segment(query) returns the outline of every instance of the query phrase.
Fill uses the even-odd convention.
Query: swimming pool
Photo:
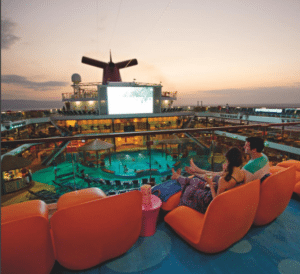
[[[150,158],[151,160],[151,167],[152,173],[160,174],[164,174],[171,171],[172,165],[176,164],[176,160],[173,159],[171,155],[169,155],[162,151],[156,150],[151,150],[151,155],[148,150],[141,150],[139,151],[119,152],[111,155],[111,164],[108,157],[106,157],[105,162],[105,167],[114,172],[115,175],[124,176],[137,176],[140,174],[148,173],[147,172],[150,168]]]
[[[119,152],[111,154],[111,162],[108,155],[104,160],[105,164],[105,168],[113,173],[105,172],[99,165],[99,168],[95,167],[90,167],[82,165],[77,157],[73,157],[73,159],[78,159],[78,162],[72,162],[72,157],[65,157],[66,160],[56,166],[49,166],[33,173],[33,180],[38,182],[56,186],[53,181],[63,185],[68,184],[75,185],[78,187],[87,187],[87,183],[83,179],[78,176],[83,169],[85,175],[95,178],[100,178],[110,180],[120,180],[122,181],[145,178],[149,179],[150,175],[150,155],[148,150],[142,150],[136,151]],[[166,176],[171,174],[171,168],[175,165],[179,163],[174,160],[171,155],[165,154],[165,152],[157,150],[151,150],[151,177],[156,179],[156,183],[162,182]],[[60,177],[67,174],[69,176]],[[55,174],[55,169],[56,171],[56,177]]]

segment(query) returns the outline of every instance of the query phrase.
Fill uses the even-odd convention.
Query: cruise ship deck
[[[225,251],[215,254],[206,254],[198,251],[190,246],[183,240],[164,222],[162,216],[158,222],[156,233],[150,237],[140,237],[131,249],[126,253],[119,257],[87,270],[81,271],[72,271],[68,270],[56,263],[53,268],[51,274],[87,273],[101,273],[106,274],[129,273],[157,274],[170,273],[245,273],[267,273],[294,274],[300,272],[300,241],[299,237],[300,229],[300,201],[299,197],[294,195],[285,211],[274,221],[266,226],[258,227],[252,226],[250,230],[243,239],[238,242]]]
[[[80,148],[90,141],[99,138],[117,145],[116,149],[111,153],[130,152],[133,148],[148,151],[158,150],[161,154],[172,158],[177,168],[186,166],[192,157],[198,165],[213,170],[218,170],[224,160],[222,153],[232,146],[242,147],[247,136],[260,136],[265,139],[265,148],[264,152],[269,158],[272,166],[289,159],[299,160],[300,151],[297,146],[299,138],[298,123],[297,118],[290,118],[294,121],[267,123],[260,124],[254,121],[244,124],[242,120],[231,116],[223,117],[218,113],[210,113],[196,114],[190,112],[182,119],[181,124],[176,124],[176,119],[168,126],[168,120],[152,119],[149,128],[143,131],[127,132],[116,132],[84,133],[65,136],[53,136],[49,138],[21,139],[17,138],[13,141],[3,141],[3,145],[7,148],[7,155],[20,155],[31,160],[30,166],[34,180],[28,185],[8,179],[1,187],[7,192],[2,194],[2,207],[11,204],[32,200],[41,199],[47,203],[50,209],[49,214],[50,221],[53,214],[52,205],[56,203],[60,196],[73,190],[88,188],[88,184],[77,177],[76,165],[87,169],[90,177],[96,177],[97,171],[105,179],[113,181],[120,179],[108,172],[112,167],[109,162],[109,154],[106,150],[98,155],[94,152],[84,156],[79,154]],[[288,205],[282,214],[271,223],[260,227],[252,226],[243,238],[224,251],[214,254],[207,254],[196,250],[181,238],[164,220],[165,212],[160,211],[156,232],[152,237],[140,237],[125,254],[87,269],[79,271],[70,270],[62,266],[56,261],[50,273],[163,273],[171,271],[178,273],[275,273],[287,274],[300,272],[300,241],[298,236],[300,231],[300,197],[294,193]],[[153,173],[145,174],[137,177],[140,187],[143,179],[156,178],[156,184],[165,181],[168,174]],[[57,181],[61,186],[49,183],[36,181],[40,172],[45,172],[44,178],[58,175]],[[65,178],[58,176],[63,173],[64,169],[55,175],[55,167],[68,164],[72,174]],[[109,191],[116,190],[121,194],[120,188],[114,184],[110,186],[91,185],[101,188],[109,196]],[[95,164],[97,159],[105,164],[104,168]],[[156,130],[156,125],[166,124],[165,128]],[[131,181],[135,178],[128,179],[124,178],[120,181]],[[178,113],[174,112],[174,117],[181,117]],[[134,187],[127,188],[125,192],[131,191]],[[126,144],[125,138],[131,142]],[[51,161],[55,159],[56,165]]]

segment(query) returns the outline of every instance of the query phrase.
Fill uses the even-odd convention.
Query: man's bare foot
[[[175,172],[174,168],[172,168],[172,175],[171,179],[176,180],[180,177],[181,173],[181,169],[179,169]]]

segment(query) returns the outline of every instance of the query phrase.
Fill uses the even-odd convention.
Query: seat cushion
[[[180,201],[180,197],[182,192],[181,191],[171,196],[167,201],[162,203],[162,209],[166,211],[170,211],[177,207]]]
[[[185,206],[179,206],[167,214],[164,219],[178,234],[186,240],[196,244],[199,242],[203,226],[204,220],[205,215],[195,210]]]

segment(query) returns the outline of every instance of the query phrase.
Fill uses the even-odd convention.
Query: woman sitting
[[[223,166],[223,172],[218,174],[216,173],[212,173],[213,179],[209,178],[210,174],[204,171],[200,174],[195,172],[195,168],[193,165],[185,170],[191,172],[195,175],[191,177],[185,177],[181,176],[181,172],[180,168],[176,173],[172,168],[172,179],[176,179],[180,183],[182,192],[179,205],[180,206],[184,205],[192,208],[202,213],[204,213],[212,200],[218,195],[222,193],[227,190],[231,189],[238,185],[243,184],[245,180],[245,172],[241,169],[242,161],[242,155],[241,151],[237,148],[232,148],[225,154],[226,162]]]

